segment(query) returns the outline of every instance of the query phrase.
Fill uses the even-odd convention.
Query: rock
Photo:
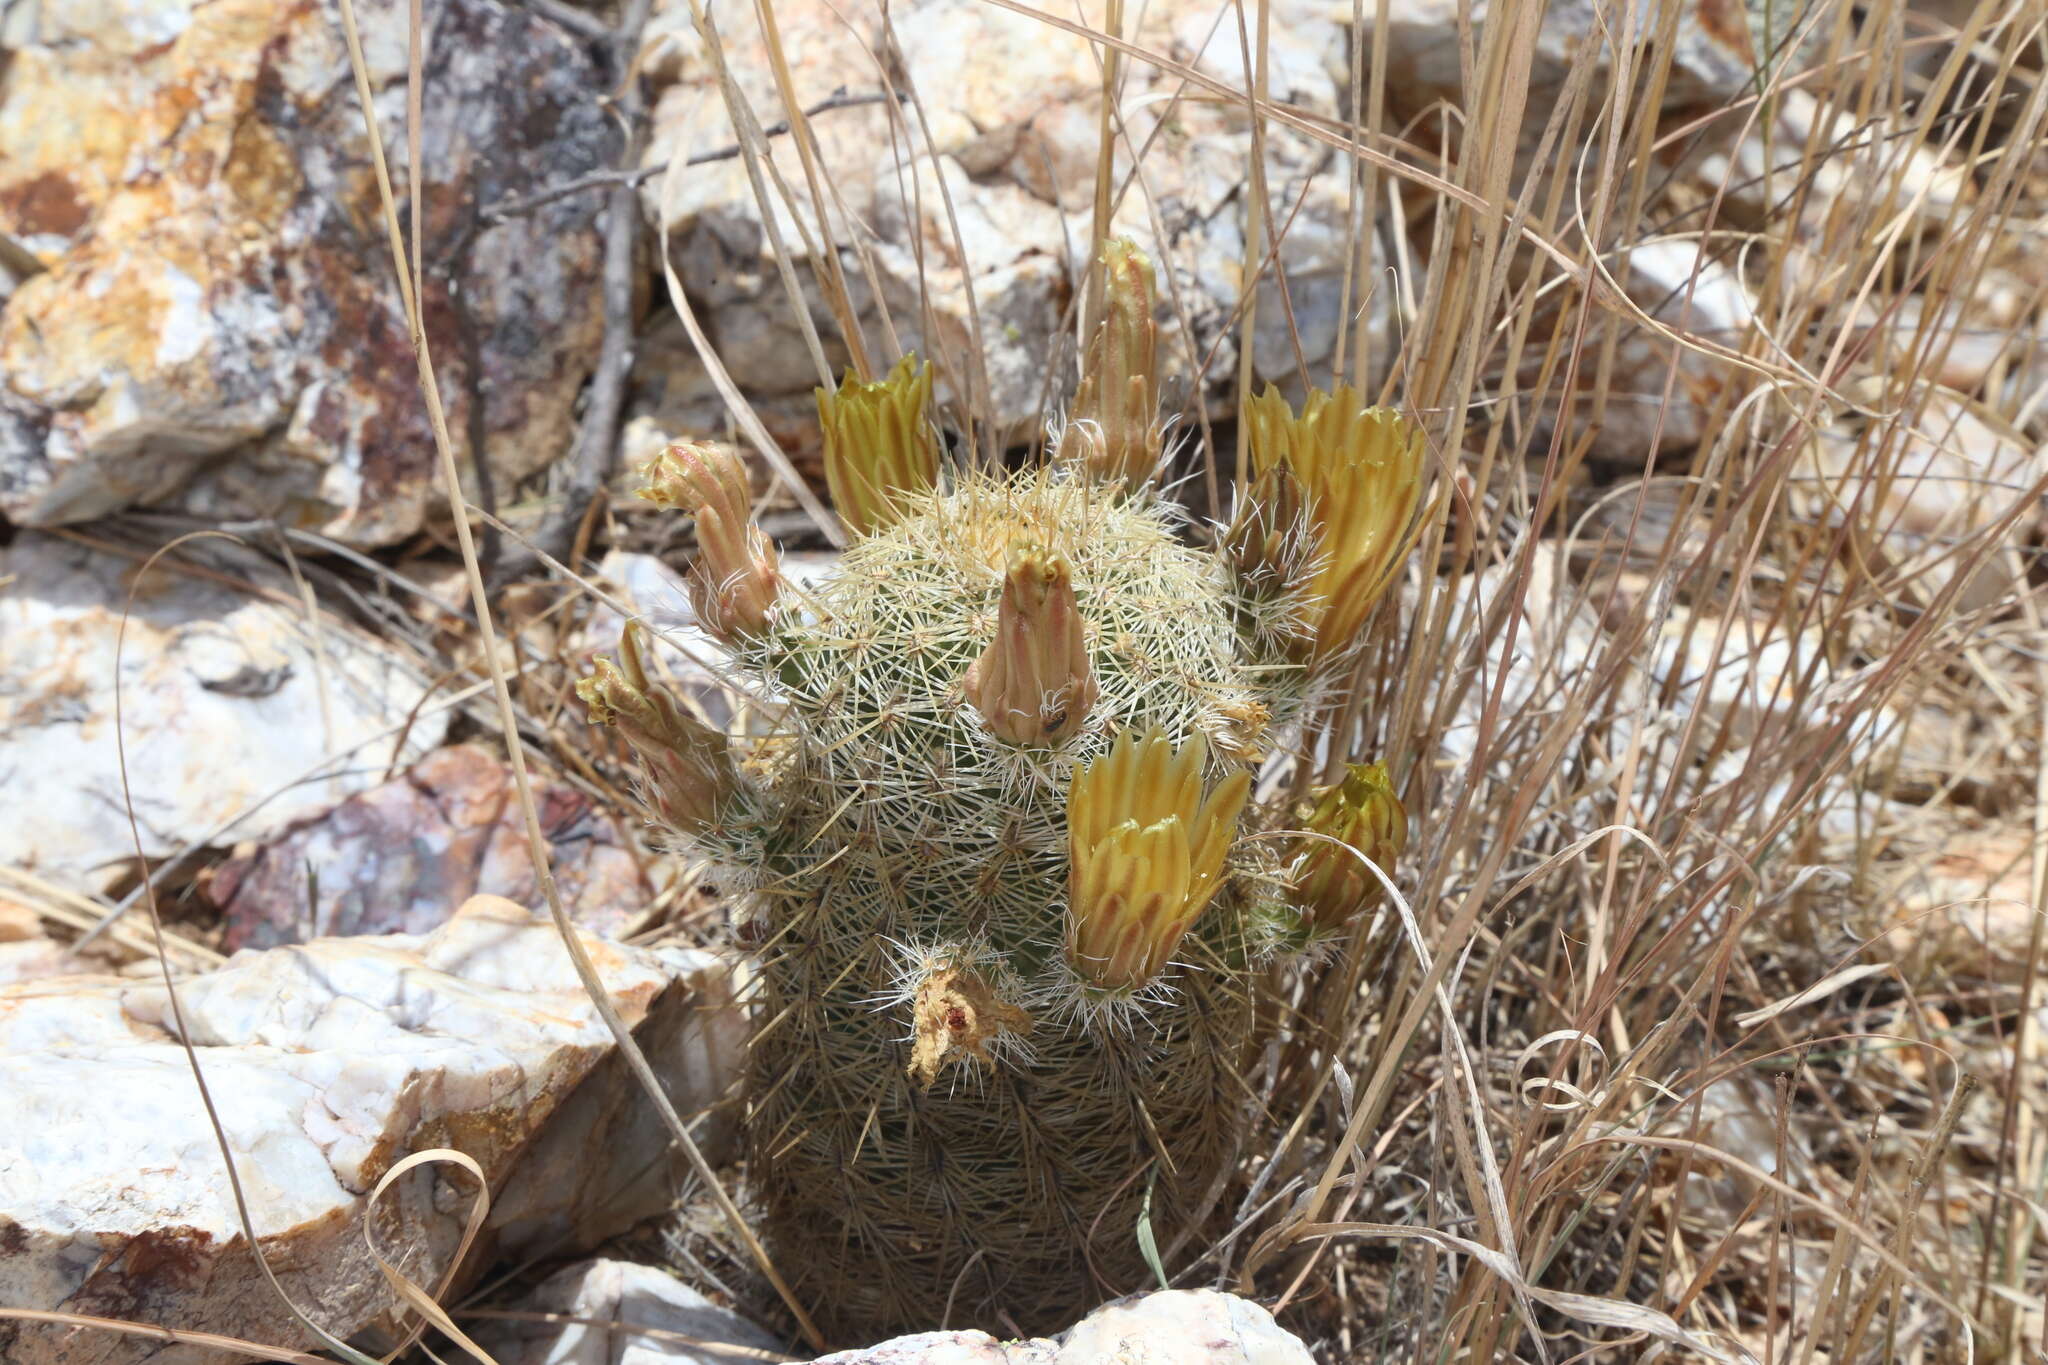
[[[1741,1168],[1713,1159],[1720,1154],[1798,1185],[1812,1159],[1812,1131],[1815,1126],[1810,1117],[1790,1106],[1786,1127],[1786,1171],[1780,1171],[1777,1150],[1777,1103],[1772,1089],[1755,1078],[1740,1075],[1708,1085],[1698,1098],[1699,1108],[1682,1108],[1673,1129],[1682,1125],[1687,1139],[1700,1144],[1699,1157],[1684,1186],[1684,1206],[1694,1217],[1740,1220],[1759,1184]]]
[[[264,948],[326,936],[431,931],[472,894],[492,894],[535,906],[542,903],[509,765],[472,745],[436,749],[396,781],[375,787],[294,828],[259,850],[239,855],[209,870],[204,892],[225,915],[225,949]],[[535,798],[560,895],[575,921],[597,932],[614,936],[646,906],[651,891],[618,821],[566,783],[536,783]]]
[[[1249,1300],[1212,1290],[1172,1290],[1134,1297],[1100,1307],[1063,1335],[1054,1365],[1313,1365],[1310,1354],[1298,1338],[1278,1326],[1267,1309]]]
[[[639,62],[653,78],[654,102],[645,167],[661,168],[676,156],[698,159],[683,173],[653,176],[641,193],[650,222],[668,224],[670,257],[722,360],[750,397],[806,394],[819,381],[770,255],[769,240],[712,67],[683,0],[663,0],[650,20]],[[871,55],[876,11],[871,0],[836,10],[824,0],[797,0],[776,7],[798,103],[807,109],[839,94],[879,98],[881,82]],[[821,164],[830,167],[837,198],[856,217],[869,211],[877,150],[891,146],[890,112],[873,100],[819,112],[810,122]],[[818,214],[793,139],[784,135],[769,142],[773,169],[796,203],[796,213],[774,195],[775,224],[809,289],[812,320],[826,338],[837,334],[809,267]],[[777,123],[781,110],[758,20],[751,11],[718,12],[722,42],[736,82],[762,123]],[[827,358],[835,367],[845,364],[845,351],[834,341]],[[844,219],[833,214],[834,232],[845,235]]]
[[[446,715],[423,701],[427,682],[370,635],[330,617],[309,625],[288,578],[249,555],[204,542],[159,563],[138,594],[122,652],[122,698],[129,776],[144,854],[157,859],[218,838],[262,838],[374,784],[384,763],[413,757],[440,741]],[[0,557],[0,786],[36,793],[36,800],[16,802],[0,827],[0,860],[81,890],[102,890],[131,872],[134,852],[124,814],[116,734],[113,658],[133,560],[48,535],[24,532]],[[401,755],[392,751],[409,716],[413,720]]]
[[[1574,437],[1591,425],[1589,452],[1600,460],[1639,466],[1654,452],[1694,450],[1703,436],[1710,407],[1742,378],[1731,362],[1678,343],[1619,309],[1597,311],[1590,322],[1586,355],[1603,350],[1610,332],[1614,337],[1614,366],[1604,386],[1582,382],[1574,401]],[[1738,271],[1702,254],[1694,241],[1657,241],[1633,246],[1620,279],[1631,302],[1663,329],[1700,344],[1741,352],[1754,319],[1753,301]],[[1541,383],[1541,360],[1526,359],[1520,377],[1525,384]],[[1554,304],[1540,312],[1534,326],[1541,331],[1558,323]],[[1550,440],[1540,436],[1538,450]]]
[[[2000,393],[1988,395],[1994,406],[2007,413],[2023,410],[2026,397],[2048,374],[2037,351],[2041,342],[2025,319],[1998,316],[1993,310],[1952,298],[1938,302],[1923,295],[1906,295],[1868,306],[1873,320],[1857,339],[1869,341],[1871,358],[1901,382],[1931,381],[1960,394],[1975,394],[1999,371],[2007,378],[2013,401],[1999,403]]]
[[[671,311],[651,319],[636,341],[627,419],[622,435],[619,468],[628,493],[638,482],[635,471],[674,440],[705,439],[741,442],[740,430],[678,319]],[[812,387],[800,387],[784,394],[765,395],[749,384],[749,399],[755,412],[810,487],[825,488],[821,432]],[[756,494],[789,502],[789,493],[764,465],[753,472]],[[763,316],[773,315],[764,305]]]
[[[1119,1300],[1097,1309],[1056,1340],[1040,1339],[1001,1341],[980,1330],[935,1331],[902,1336],[864,1348],[818,1356],[812,1365],[1311,1365],[1312,1358],[1298,1338],[1280,1328],[1265,1309],[1247,1300],[1210,1290],[1166,1291]],[[786,1359],[775,1342],[752,1324],[653,1267],[601,1260],[568,1267],[519,1303],[516,1311],[555,1313],[662,1329],[679,1337],[640,1336],[578,1324],[487,1320],[478,1339],[502,1365],[721,1365],[738,1358]]]
[[[550,924],[503,900],[479,896],[429,936],[331,940],[239,956],[179,988],[185,1019],[240,1172],[258,1237],[287,1292],[339,1336],[389,1327],[398,1301],[365,1247],[366,1194],[406,1154],[446,1145],[470,1155],[499,1199],[472,1269],[508,1245],[534,1257],[585,1248],[663,1206],[663,1184],[679,1174],[662,1150],[617,1141],[643,1129],[607,1111],[601,1145],[577,1116],[613,1048]],[[265,1284],[241,1233],[222,1167],[160,984],[120,983],[64,990],[0,989],[0,1170],[0,1220],[8,1229],[0,1270],[0,1302],[164,1324],[298,1346],[314,1346]],[[741,1028],[708,955],[631,949],[584,939],[618,1011],[652,1041],[651,1058],[686,1115],[722,1095],[741,1048],[713,1048],[721,1067],[702,1070],[707,1041]],[[376,1236],[415,1280],[431,1285],[446,1266],[475,1191],[470,1178],[445,1165],[420,1167],[397,1180],[377,1206]],[[210,1365],[228,1357],[83,1329],[0,1323],[0,1356],[14,1365],[121,1365],[148,1360]],[[570,1154],[549,1138],[566,1123],[582,1178],[564,1182]],[[678,1053],[662,1040],[696,1041]]]
[[[474,1334],[499,1365],[731,1365],[738,1360],[784,1360],[790,1357],[780,1342],[738,1314],[718,1306],[659,1268],[622,1261],[599,1259],[570,1266],[553,1275],[520,1301],[519,1311],[560,1314],[622,1325],[617,1329],[581,1324],[484,1320]],[[662,1335],[635,1333],[628,1328],[651,1328]]]
[[[118,6],[31,4],[9,9],[10,66],[0,93],[0,257],[27,274],[0,312],[0,513],[38,527],[90,518],[129,505],[173,502],[204,515],[278,517],[358,545],[385,545],[416,532],[437,506],[435,456],[390,264],[336,2],[140,0]],[[487,211],[612,165],[617,135],[594,93],[605,84],[586,47],[528,8],[495,0],[431,0],[424,105],[426,317],[459,462],[469,470],[472,428],[501,491],[558,456],[572,435],[571,403],[593,364],[602,328],[597,194],[570,195],[520,214],[486,218]],[[406,7],[394,0],[358,6],[392,178],[403,195]]]
[[[1955,580],[1962,562],[2048,471],[2048,449],[1952,394],[1926,388],[1904,393],[1874,378],[1851,385],[1849,391],[1865,409],[1844,414],[1806,443],[1796,506],[1804,515],[1832,523],[1851,521],[1871,569],[1891,571],[1908,597],[1924,605]],[[2025,567],[2010,542],[2032,527],[2039,507],[2029,503],[1959,590],[1955,606],[1963,612],[1993,605],[2026,582]]]
[[[621,1057],[610,1052],[540,1132],[495,1196],[488,1230],[498,1255],[527,1262],[587,1253],[611,1237],[668,1207],[680,1183],[689,1178],[684,1156],[671,1149],[672,1136]],[[657,955],[677,982],[634,1032],[704,1153],[716,1164],[732,1152],[736,1119],[722,1104],[740,1072],[753,1030],[742,1003],[747,990],[747,974],[728,959],[708,952],[669,948]]]
[[[1691,0],[1678,17],[1662,108],[1672,111],[1717,104],[1753,91],[1761,46],[1746,5],[1728,0]],[[1464,87],[1460,0],[1406,0],[1390,7],[1386,41],[1390,101],[1406,116],[1440,99],[1468,109],[1472,103]],[[1598,107],[1626,16],[1590,0],[1554,0],[1543,8],[1529,75],[1529,139],[1532,146],[1574,66],[1589,46],[1597,51],[1589,107]],[[1660,6],[1647,0],[1635,4],[1637,37],[1646,39],[1655,35]],[[1491,7],[1485,0],[1471,0],[1469,11],[1474,51]],[[1374,28],[1376,6],[1367,4],[1363,41],[1370,45],[1381,37]]]
[[[72,974],[80,969],[77,964],[69,960],[62,945],[45,936],[0,941],[0,987]]]
[[[1783,627],[1764,617],[1731,619],[1674,606],[1650,645],[1648,695],[1667,699],[1670,714],[1687,717],[1697,712],[1708,733],[1722,736],[1731,748],[1745,747],[1767,732],[1771,744],[1781,743],[1840,708],[1841,702],[1829,706],[1826,688],[1837,676],[1824,633],[1816,628],[1788,638]],[[1868,745],[1866,732],[1856,736]]]
[[[1897,954],[1909,980],[1922,980],[1939,971],[2016,987],[2025,979],[2035,916],[2031,830],[2019,824],[1986,825],[1981,819],[1946,815],[1939,839],[1929,839],[1929,854],[1911,864],[1884,910],[1890,924],[1884,936],[1890,952]]]
[[[925,1332],[896,1338],[859,1350],[845,1351],[817,1358],[812,1365],[1051,1365],[1055,1358],[1056,1345],[1043,1339],[1002,1342],[979,1330]]]
[[[1099,1307],[1057,1339],[1001,1342],[979,1331],[936,1332],[898,1338],[863,1350],[847,1351],[818,1358],[813,1365],[1312,1365],[1312,1357],[1298,1338],[1278,1326],[1266,1309],[1248,1300],[1211,1290],[1172,1290],[1130,1297]]]
[[[811,120],[834,183],[829,219],[851,302],[875,359],[887,362],[896,344],[939,359],[938,393],[955,423],[970,408],[1007,443],[1031,441],[1073,386],[1072,302],[1089,266],[1101,78],[1089,43],[1034,19],[962,0],[917,0],[886,23],[874,0],[844,6],[801,0],[777,9],[799,104],[842,100]],[[1243,111],[1208,100],[1173,101],[1180,77],[1134,61],[1121,104],[1130,139],[1146,146],[1145,187],[1124,194],[1112,230],[1135,237],[1162,267],[1159,327],[1164,391],[1170,411],[1201,400],[1215,418],[1233,413],[1251,133]],[[726,156],[647,183],[648,214],[665,225],[679,277],[725,361],[751,396],[768,404],[808,393],[818,380],[772,263],[772,244],[740,161]],[[1253,341],[1258,378],[1299,387],[1304,362],[1314,382],[1328,383],[1348,249],[1348,179],[1327,147],[1274,127],[1266,144],[1272,219],[1285,229],[1279,256],[1296,325],[1289,328],[1278,284],[1263,283]],[[647,166],[720,156],[738,140],[683,3],[664,0],[641,57],[660,89]],[[1331,117],[1339,108],[1343,30],[1319,8],[1299,1],[1282,6],[1273,35],[1272,94]],[[778,198],[773,211],[834,369],[845,362],[819,282],[826,240],[791,138],[772,140],[772,164],[795,200],[794,212]],[[1235,30],[1212,5],[1178,0],[1145,8],[1134,40],[1230,82],[1243,80]],[[764,124],[783,116],[757,23],[746,15],[720,30],[735,77]],[[880,94],[880,63],[896,63],[917,87],[930,142],[915,110],[846,101]],[[1391,289],[1380,280],[1364,310],[1380,376],[1392,336]],[[868,239],[855,251],[852,224]]]
[[[1516,602],[1519,615],[1510,651],[1505,624],[1486,638],[1483,677],[1489,680],[1505,677],[1497,715],[1489,721],[1486,712],[1492,704],[1491,687],[1476,685],[1463,690],[1455,713],[1439,738],[1445,768],[1470,764],[1478,757],[1478,740],[1483,729],[1492,735],[1489,761],[1500,763],[1500,737],[1507,726],[1559,707],[1571,688],[1580,686],[1606,644],[1595,606],[1568,581],[1560,581],[1560,569],[1553,555],[1538,552],[1529,562],[1527,591],[1515,597],[1519,564],[1487,565],[1478,572],[1472,592],[1476,610],[1464,628],[1470,631]],[[1413,588],[1404,582],[1403,617],[1412,617],[1416,608]]]
[[[1880,123],[1874,129],[1861,127],[1850,110],[1831,112],[1809,90],[1785,88],[1771,102],[1772,127],[1761,120],[1739,144],[1708,148],[1693,169],[1695,194],[1720,200],[1722,217],[1734,225],[1783,235],[1795,230],[1799,241],[1832,240],[1823,225],[1874,210],[1889,219],[1894,213],[1910,214],[1919,228],[1937,232],[1965,211],[1975,189],[1967,169],[1951,164],[1899,128]],[[1851,149],[1840,154],[1808,160],[1804,149],[1810,143]],[[1794,186],[1799,186],[1800,220],[1788,226],[1785,208]],[[1815,279],[1841,264],[1831,258],[1806,261]]]

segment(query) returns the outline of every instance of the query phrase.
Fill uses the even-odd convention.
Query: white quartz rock
[[[161,561],[141,584],[120,650],[121,729],[143,851],[153,859],[175,854],[196,841],[260,839],[378,782],[399,733],[427,689],[427,680],[369,634],[329,617],[309,624],[289,580],[248,554],[226,558],[212,541],[193,548],[207,571],[252,583],[265,597]],[[42,533],[23,532],[0,555],[0,786],[15,796],[0,824],[0,861],[78,889],[98,889],[131,871],[135,851],[125,816],[115,711],[115,658],[134,562]],[[407,758],[439,743],[447,718],[430,701],[405,737]]]
[[[897,1338],[868,1348],[820,1357],[813,1365],[1312,1365],[1312,1358],[1298,1338],[1278,1326],[1266,1309],[1248,1300],[1213,1290],[1171,1290],[1131,1297],[1101,1306],[1057,1339],[1002,1342],[979,1331],[932,1332]]]
[[[1277,1325],[1268,1310],[1249,1300],[1212,1290],[1171,1290],[1129,1298],[1101,1307],[1063,1335],[1052,1365],[1312,1365],[1312,1358],[1300,1340]]]
[[[521,1302],[520,1311],[554,1314],[621,1325],[616,1328],[578,1323],[485,1320],[476,1335],[499,1365],[732,1365],[745,1360],[778,1360],[790,1358],[776,1339],[735,1312],[719,1307],[660,1268],[623,1261],[598,1259],[573,1265],[551,1276]],[[635,1333],[632,1328],[655,1329],[650,1333]]]
[[[256,1233],[287,1292],[329,1330],[343,1337],[386,1324],[397,1301],[365,1246],[365,1195],[408,1153],[454,1147],[478,1162],[494,1195],[493,1220],[471,1266],[500,1249],[530,1256],[585,1249],[661,1207],[671,1166],[661,1132],[611,1074],[612,1044],[550,923],[503,899],[476,896],[431,935],[327,940],[242,955],[178,988],[184,1022],[233,1153]],[[112,982],[61,990],[28,983],[0,995],[0,1303],[157,1323],[295,1346],[310,1346],[251,1257],[162,984]],[[722,967],[708,955],[640,950],[584,938],[600,977],[686,1115],[716,1102],[733,1074],[745,1038]],[[377,1206],[377,1238],[419,1283],[432,1284],[446,1267],[473,1197],[473,1180],[446,1165],[419,1167],[396,1181]],[[212,1365],[219,1353],[106,1333],[0,1323],[0,1357],[13,1365]]]

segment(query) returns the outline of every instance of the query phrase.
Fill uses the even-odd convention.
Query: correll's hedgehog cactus
[[[1345,840],[1386,865],[1406,831],[1382,771],[1324,792],[1298,841],[1254,840],[1253,769],[1310,684],[1345,648],[1410,540],[1421,476],[1420,445],[1399,417],[1366,412],[1349,391],[1317,396],[1300,418],[1275,397],[1261,401],[1253,431],[1259,480],[1213,550],[1192,547],[1176,510],[1149,488],[1162,452],[1152,376],[1150,266],[1119,243],[1106,253],[1107,303],[1081,396],[1052,466],[1009,475],[941,468],[917,366],[820,396],[832,482],[856,538],[831,577],[808,593],[781,585],[772,548],[746,520],[747,486],[736,460],[700,447],[676,446],[652,467],[649,496],[697,515],[701,553],[692,583],[701,618],[757,682],[769,731],[731,740],[689,717],[647,676],[635,643],[581,687],[595,720],[617,724],[641,756],[659,821],[743,898],[762,973],[748,1087],[749,1174],[778,1266],[829,1332],[848,1337],[949,1323],[1043,1331],[1151,1280],[1150,1263],[1198,1250],[1246,1131],[1255,985],[1276,956],[1327,937],[1378,891],[1369,874],[1339,866]]]

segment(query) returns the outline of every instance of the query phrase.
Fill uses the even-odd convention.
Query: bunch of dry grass
[[[1334,127],[1125,43],[1114,3],[1097,26],[1046,20],[1097,41],[1111,88],[1121,63],[1148,62],[1353,158],[1358,259],[1372,230],[1402,235],[1421,269],[1388,385],[1465,491],[1433,525],[1394,628],[1266,781],[1305,787],[1351,757],[1392,754],[1419,833],[1397,905],[1318,977],[1274,981],[1283,1038],[1245,1078],[1268,1118],[1270,1141],[1235,1193],[1239,1222],[1188,1275],[1278,1300],[1338,1358],[1536,1359],[1618,1352],[1652,1338],[1729,1359],[1958,1359],[2039,1342],[2042,1263],[2031,1247],[2044,1091],[2028,1069],[2039,933],[2003,981],[1924,949],[1893,894],[1963,821],[1962,785],[2024,806],[2037,760],[2042,684],[2032,579],[2013,551],[2045,486],[2033,461],[1998,463],[1984,445],[2040,442],[2043,404],[2006,384],[2040,293],[2008,312],[2010,347],[1968,394],[1942,388],[1961,329],[1999,261],[2030,250],[2048,206],[2041,20],[2018,5],[1981,4],[1950,43],[1900,5],[1810,7],[1758,67],[1754,96],[1685,120],[1664,113],[1679,6],[1612,12],[1605,42],[1584,45],[1546,110],[1527,102],[1539,6],[1493,6],[1467,54],[1467,108],[1439,110],[1440,150],[1383,131],[1384,66],[1353,70],[1354,122]],[[1750,315],[1731,333],[1692,328],[1692,296],[1717,269],[1749,283]],[[1671,299],[1641,307],[1629,261],[1677,241],[1698,251]],[[1937,723],[1969,750],[1967,766],[1928,783],[1899,779]],[[1647,340],[1663,395],[1648,418],[1610,401]],[[1681,469],[1658,465],[1674,397],[1697,408]],[[1251,215],[1247,273],[1271,272],[1285,225]],[[1644,466],[1618,480],[1601,435],[1638,428]],[[1106,116],[1098,223],[1116,192],[1144,193],[1143,148],[1132,186],[1112,184],[1107,153],[1123,134]],[[1246,69],[1262,74],[1267,12],[1245,13]],[[1230,450],[1202,444],[1211,479],[1242,468]],[[1349,357],[1362,383],[1370,345],[1361,320]],[[1341,315],[1362,315],[1357,271]]]

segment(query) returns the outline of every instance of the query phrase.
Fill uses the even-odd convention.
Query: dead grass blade
[[[386,1365],[412,1347],[430,1325],[457,1343],[482,1365],[498,1365],[457,1326],[438,1302],[447,1292],[489,1214],[489,1189],[481,1167],[468,1155],[451,1148],[433,1148],[413,1153],[395,1163],[378,1181],[365,1201],[364,1240],[378,1267],[394,1291],[420,1315],[420,1319],[385,1357]],[[377,1244],[374,1215],[379,1199],[405,1173],[424,1164],[453,1164],[467,1171],[478,1184],[461,1236],[435,1290],[429,1294],[404,1274]]]

